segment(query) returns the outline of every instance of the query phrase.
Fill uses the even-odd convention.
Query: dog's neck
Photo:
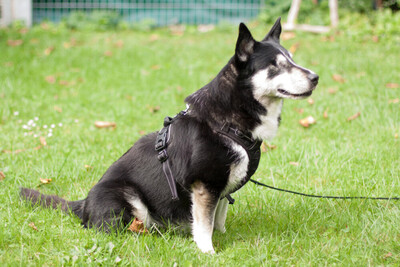
[[[265,106],[259,101],[254,98],[252,89],[252,85],[248,78],[244,77],[233,57],[228,63],[212,81],[191,95],[187,97],[185,101],[190,105],[189,113],[201,120],[215,126],[227,123],[243,131],[252,132],[265,122],[265,118],[268,114],[267,110],[268,106]],[[253,135],[256,139],[263,139],[263,136],[259,134]]]

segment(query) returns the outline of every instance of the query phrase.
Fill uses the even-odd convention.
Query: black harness
[[[241,188],[245,184],[249,181],[250,177],[254,174],[259,164],[260,158],[260,147],[262,142],[251,138],[249,133],[245,133],[235,128],[228,124],[225,124],[215,131],[219,134],[225,136],[242,146],[245,150],[249,158],[249,164],[247,174],[241,183],[235,188],[234,192]],[[172,123],[178,118],[186,114],[186,111],[181,111],[178,115],[173,118],[169,117],[165,117],[164,122],[164,126],[158,133],[155,144],[155,149],[158,153],[158,158],[163,166],[163,171],[168,182],[171,192],[173,200],[179,200],[176,187],[176,183],[171,170],[169,162],[169,158],[167,151],[168,142],[170,135],[170,128]],[[235,200],[229,194],[225,196],[228,200],[230,204],[233,204]]]

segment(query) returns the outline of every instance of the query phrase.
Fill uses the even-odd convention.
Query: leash
[[[275,187],[267,185],[258,181],[251,179],[250,180],[250,181],[257,185],[265,187],[271,189],[284,192],[302,196],[315,198],[334,199],[340,199],[345,200],[350,199],[356,199],[375,200],[400,200],[400,197],[374,197],[354,196],[329,196],[319,195],[307,194],[303,193]]]

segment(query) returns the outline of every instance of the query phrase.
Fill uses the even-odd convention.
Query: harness
[[[255,140],[251,138],[249,133],[245,133],[235,128],[231,125],[225,123],[218,129],[215,131],[219,134],[229,138],[244,148],[249,158],[249,164],[247,174],[240,184],[236,187],[233,193],[240,189],[245,184],[249,181],[250,177],[254,174],[259,164],[260,158],[260,148],[262,141]],[[169,141],[171,124],[180,117],[185,115],[187,111],[182,111],[173,118],[169,117],[165,117],[163,127],[158,133],[155,144],[155,149],[158,153],[158,160],[162,163],[163,171],[167,180],[172,196],[172,200],[176,201],[179,200],[174,177],[169,164],[169,157],[167,153],[168,141]],[[231,205],[235,200],[228,194],[225,196]]]

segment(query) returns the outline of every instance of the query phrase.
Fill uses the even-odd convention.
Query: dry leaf
[[[299,122],[303,127],[307,128],[311,125],[315,124],[316,122],[316,120],[311,116],[309,116],[305,118],[300,120]]]
[[[159,39],[159,35],[155,34],[152,34],[150,37],[150,41],[153,42]]]
[[[331,94],[336,94],[337,92],[337,88],[328,88],[328,93]]]
[[[169,26],[169,28],[171,32],[171,34],[177,36],[181,36],[183,35],[186,28],[185,25],[179,24],[181,25],[173,25]]]
[[[314,104],[314,100],[311,98],[310,98],[306,101],[311,105],[313,105]]]
[[[53,84],[54,84],[56,80],[55,76],[51,75],[47,76],[46,75],[45,79],[48,83]]]
[[[19,39],[17,40],[7,40],[7,45],[9,46],[16,47],[14,46],[19,46],[23,44],[23,40]]]
[[[269,150],[273,150],[277,148],[277,146],[276,145],[272,145],[265,142],[263,142],[261,146],[261,152],[265,152],[264,153],[268,151]]]
[[[42,29],[47,30],[50,28],[48,24],[44,22],[42,23],[40,24],[42,25],[40,25]]]
[[[18,149],[13,151],[11,150],[2,150],[3,153],[9,153],[16,154],[26,151],[26,149]]]
[[[359,117],[361,114],[362,113],[358,112],[357,113],[347,118],[347,121],[351,121]]]
[[[356,76],[358,78],[365,76],[366,76],[366,72],[359,72],[361,73],[357,73]]]
[[[394,255],[390,252],[388,252],[388,253],[384,255],[384,257],[385,259],[393,256]]]
[[[386,86],[386,88],[395,89],[395,88],[399,88],[400,86],[398,83],[388,83],[384,86]]]
[[[280,37],[280,39],[284,41],[292,39],[296,37],[296,34],[293,32],[283,32]]]
[[[10,67],[14,65],[14,63],[12,62],[5,62],[4,65],[6,67]]]
[[[6,176],[5,175],[2,170],[1,172],[0,170],[0,181],[4,180]]]
[[[394,137],[396,138],[394,139],[398,139],[398,135],[399,137],[398,133],[395,133]]]
[[[296,54],[295,53],[300,45],[300,43],[296,43],[292,45],[289,49],[289,50],[292,54]]]
[[[198,24],[197,30],[202,33],[210,32],[211,31],[215,29],[215,25],[211,24],[200,24],[199,26]]]
[[[114,45],[116,47],[121,48],[125,45],[124,44],[123,40],[119,40],[115,42]]]
[[[47,146],[47,143],[45,137],[41,136],[40,139],[39,137],[41,145],[46,146]]]
[[[96,127],[99,128],[114,128],[115,130],[116,126],[116,123],[114,122],[100,121],[96,121],[95,124]]]
[[[104,56],[111,57],[113,55],[112,51],[105,51],[104,54]]]
[[[26,29],[25,27],[21,29],[20,28],[19,33],[24,34],[25,34],[29,31],[27,27]]]
[[[35,44],[39,43],[39,39],[36,38],[32,38],[30,41],[31,44]]]
[[[151,113],[155,113],[159,111],[160,110],[160,106],[149,106],[148,104],[147,108]]]
[[[302,114],[304,113],[304,109],[300,108],[301,109],[297,108],[294,108],[294,109],[297,113]]]
[[[47,184],[51,183],[52,179],[50,178],[40,178],[40,182],[43,184]]]
[[[70,82],[66,80],[60,80],[59,83],[59,85],[67,86],[72,85],[76,84],[74,82]]]
[[[133,232],[138,233],[146,233],[148,232],[144,225],[142,221],[141,221],[136,218],[135,218],[132,223],[129,227],[128,229]]]
[[[62,113],[62,108],[58,106],[54,106],[53,109],[58,112],[61,113]]]
[[[157,70],[161,68],[160,65],[154,65],[152,66],[151,67],[152,70]]]
[[[299,163],[297,162],[289,162],[289,164],[295,166],[299,166]]]
[[[379,41],[379,37],[375,35],[373,36],[372,37],[372,41],[376,43]]]
[[[324,111],[323,116],[323,118],[327,119],[328,117],[328,109],[330,108],[328,108]]]
[[[33,230],[38,231],[38,230],[34,223],[32,222],[31,222],[27,225],[33,229]]]
[[[142,130],[140,130],[139,132],[139,136],[140,135],[142,136],[146,134],[146,131]]]
[[[46,48],[44,52],[45,55],[48,56],[53,52],[54,48],[53,46]]]
[[[400,99],[399,101],[399,98],[394,99],[388,100],[388,103],[391,104],[395,104],[399,103]]]
[[[341,75],[337,74],[333,74],[332,77],[333,80],[340,83],[344,83],[345,81],[345,80]]]
[[[92,169],[93,169],[93,167],[89,165],[84,165],[85,169],[88,171]]]

